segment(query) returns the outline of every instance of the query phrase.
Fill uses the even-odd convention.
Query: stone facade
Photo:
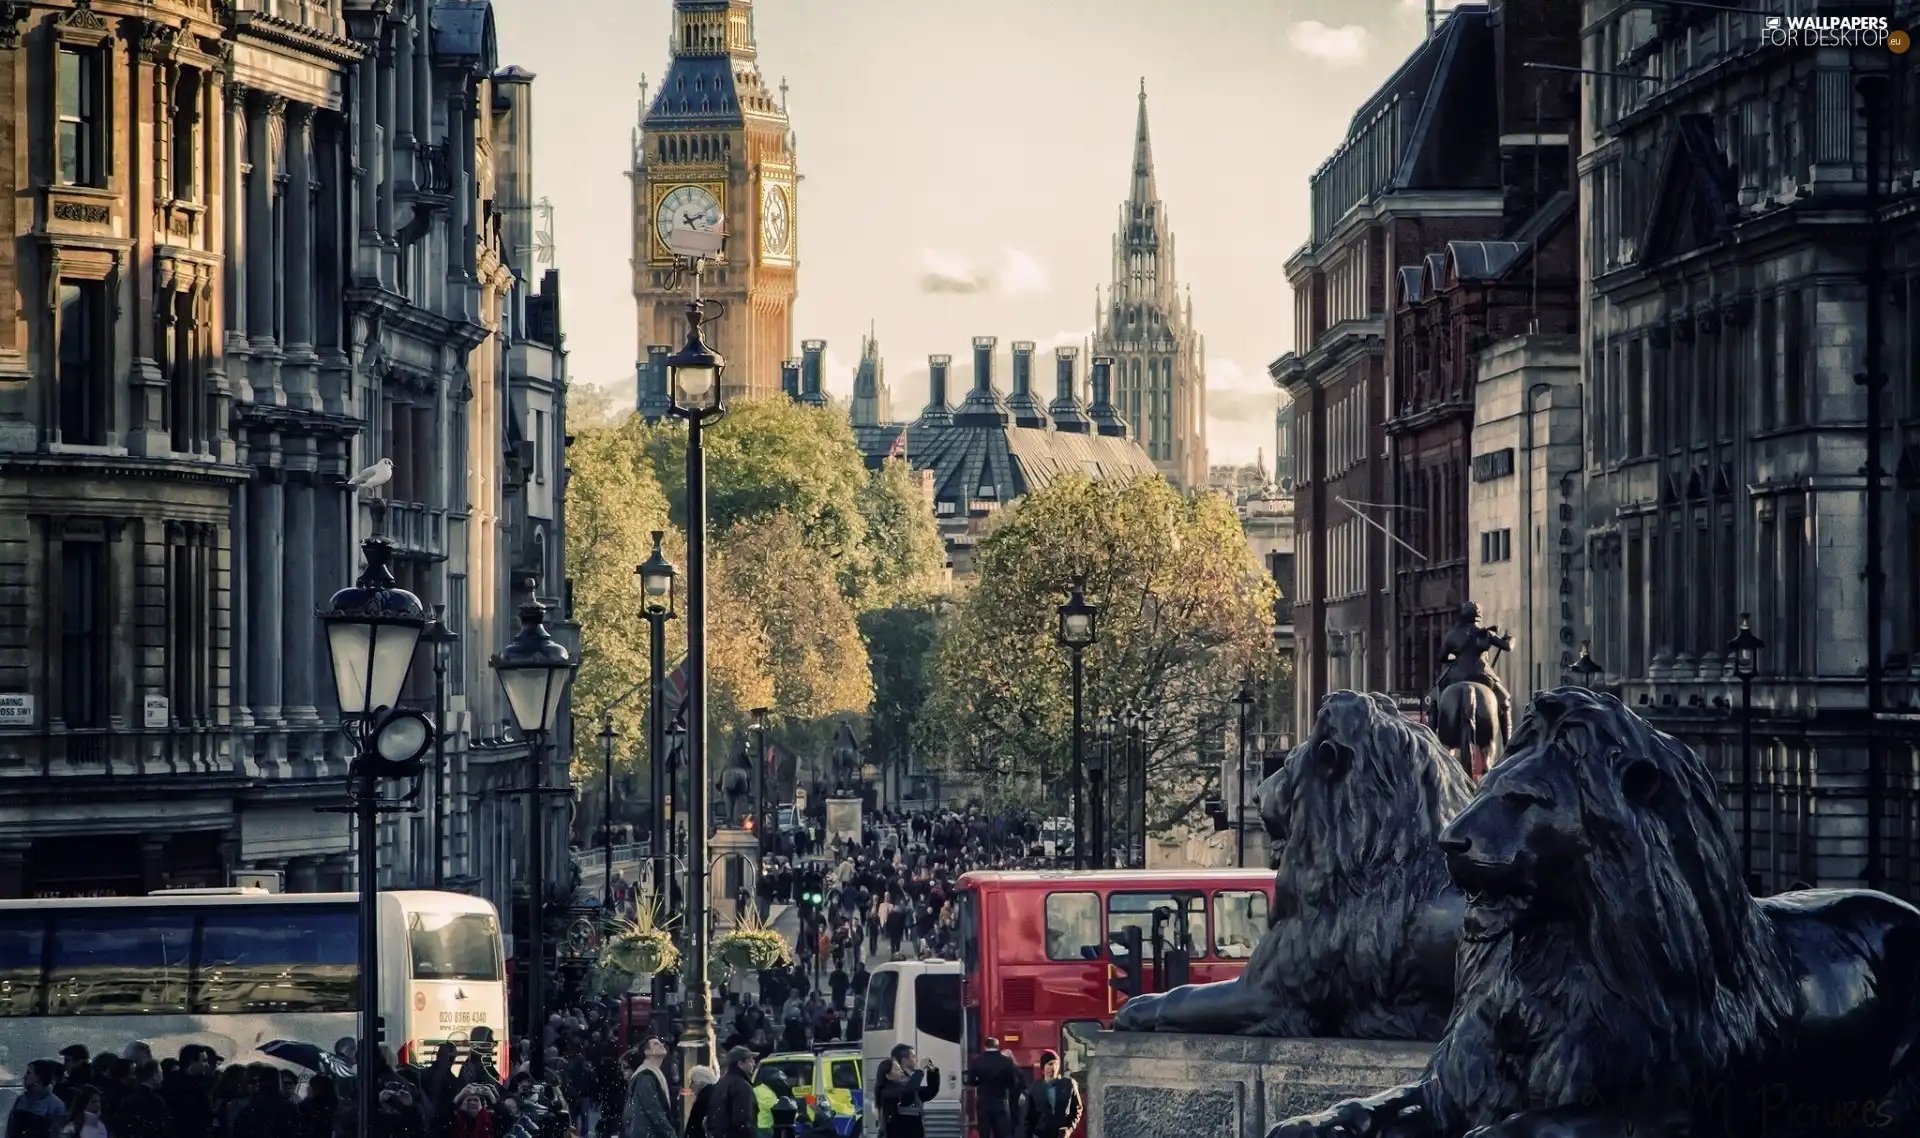
[[[1168,210],[1156,193],[1144,82],[1141,88],[1129,194],[1120,211],[1119,227],[1114,237],[1112,281],[1103,304],[1097,297],[1093,354],[1113,358],[1113,403],[1157,468],[1182,490],[1202,490],[1207,484],[1204,340],[1193,327],[1191,295],[1182,298],[1176,273],[1175,246]]]
[[[0,271],[17,298],[0,318],[0,596],[12,633],[0,656],[0,778],[20,777],[0,815],[0,894],[107,892],[228,883],[236,872],[277,874],[292,891],[349,887],[351,837],[343,816],[314,812],[344,799],[346,766],[315,609],[353,577],[371,515],[341,485],[350,473],[385,456],[396,460],[385,513],[404,584],[446,611],[468,646],[502,641],[513,567],[556,593],[561,460],[552,441],[502,472],[511,388],[558,420],[555,354],[555,291],[502,267],[501,217],[530,206],[523,136],[517,165],[490,160],[502,124],[525,133],[526,111],[511,77],[493,81],[491,8],[482,3],[81,1],[53,6],[0,5],[0,120],[9,123],[7,242]],[[449,673],[447,777],[428,786],[441,809],[388,822],[382,874],[389,884],[431,884],[440,868],[504,901],[510,878],[469,846],[467,741],[501,717],[482,651],[455,647]],[[433,706],[433,660],[423,647],[407,698]],[[551,494],[518,492],[539,464]],[[544,540],[548,566],[525,564]]]
[[[1665,19],[1616,0],[1586,0],[1584,66],[1648,76],[1591,83],[1582,124],[1584,485],[1578,505],[1593,657],[1624,700],[1701,750],[1719,772],[1738,820],[1743,794],[1753,793],[1753,871],[1761,887],[1873,884],[1916,895],[1915,735],[1920,567],[1913,429],[1920,416],[1920,184],[1920,75],[1908,54],[1766,43],[1758,22],[1700,10]],[[1765,642],[1752,691],[1757,740],[1752,784],[1744,782],[1739,689],[1726,648],[1744,612]],[[1888,396],[1874,409],[1859,378],[1878,372]],[[1893,27],[1913,26],[1920,4],[1895,3]],[[1884,598],[1871,595],[1874,576],[1889,582]]]
[[[658,227],[666,197],[684,189],[714,203],[728,239],[722,256],[702,275],[702,294],[720,303],[711,309],[706,341],[728,361],[721,383],[723,398],[770,397],[780,392],[782,363],[791,355],[798,268],[798,172],[783,83],[776,96],[759,72],[751,0],[673,0],[672,58],[667,75],[652,98],[643,79],[641,120],[634,133],[632,160],[634,294],[637,305],[637,367],[645,400],[649,360],[677,349],[684,340],[687,285]]]

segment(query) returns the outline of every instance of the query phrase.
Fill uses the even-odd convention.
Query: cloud
[[[826,351],[823,364],[822,388],[831,395],[850,396],[854,386],[854,373],[858,362],[843,356],[831,346]]]
[[[1066,346],[1079,346],[1092,337],[1093,330],[1090,326],[1079,330],[1062,330],[1036,341],[1036,351],[1040,353],[1050,352],[1056,348]]]
[[[1351,66],[1362,62],[1368,54],[1371,38],[1366,28],[1358,25],[1330,26],[1314,20],[1305,20],[1292,25],[1287,32],[1288,43],[1296,50],[1335,66]]]
[[[1274,411],[1280,395],[1263,372],[1248,372],[1232,359],[1210,358],[1207,362],[1207,424],[1210,461],[1218,463],[1241,463],[1254,461],[1256,454],[1265,453],[1270,463],[1274,442]]]
[[[989,271],[978,267],[971,258],[961,254],[931,249],[923,249],[921,291],[931,294],[966,295],[993,292],[1010,296],[1034,295],[1050,290],[1050,277],[1044,264],[1031,254],[1019,249],[1005,248],[999,268]]]

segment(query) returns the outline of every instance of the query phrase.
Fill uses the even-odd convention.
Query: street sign
[[[33,726],[35,721],[35,710],[34,695],[27,693],[0,693],[0,726]]]
[[[144,712],[143,719],[144,727],[151,729],[163,729],[169,726],[170,717],[168,696],[146,695],[144,699]]]

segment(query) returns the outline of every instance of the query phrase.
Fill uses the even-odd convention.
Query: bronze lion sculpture
[[[1686,746],[1653,728],[1610,696],[1564,687],[1537,696],[1502,762],[1491,769],[1476,799],[1442,833],[1450,874],[1469,897],[1455,1013],[1420,1082],[1276,1126],[1268,1138],[1770,1138],[1917,1133],[1910,1095],[1920,1056],[1920,911],[1892,897],[1867,890],[1808,890],[1756,900],[1747,890],[1734,834],[1720,807],[1713,771]]]
[[[1404,717],[1386,695],[1336,691],[1322,701],[1309,737],[1259,789],[1259,808],[1274,851],[1275,891],[1270,926],[1238,979],[1131,998],[1116,1017],[1115,1030],[1428,1040],[1440,1038],[1453,1002],[1455,953],[1465,909],[1464,896],[1451,886],[1437,838],[1443,826],[1466,806],[1475,791],[1470,777],[1427,728]]]

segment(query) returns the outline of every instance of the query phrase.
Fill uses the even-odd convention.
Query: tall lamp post
[[[1096,720],[1095,730],[1098,743],[1094,758],[1090,765],[1092,804],[1092,864],[1095,869],[1108,869],[1108,855],[1107,851],[1110,823],[1108,807],[1109,792],[1108,781],[1111,747],[1115,723],[1112,714],[1102,713]]]
[[[1751,893],[1757,894],[1759,890],[1759,875],[1753,864],[1753,801],[1755,790],[1755,769],[1753,744],[1752,685],[1757,673],[1757,656],[1767,645],[1751,630],[1750,613],[1740,614],[1738,632],[1727,644],[1742,691],[1742,803],[1741,808],[1743,865]]]
[[[1569,669],[1579,675],[1581,685],[1589,690],[1597,690],[1594,686],[1594,677],[1603,673],[1604,669],[1592,656],[1590,650],[1590,642],[1582,640],[1576,657]]]
[[[424,772],[423,758],[432,745],[436,726],[419,712],[396,708],[429,616],[418,597],[398,587],[388,563],[394,546],[378,535],[362,543],[367,565],[354,586],[335,593],[326,609],[317,614],[324,627],[343,730],[354,745],[348,808],[355,820],[357,844],[360,1035],[357,1052],[367,1064],[377,1045],[379,997],[378,912],[378,816],[402,808],[419,796],[418,782],[402,800],[387,800],[380,796],[380,782],[389,779],[417,780]],[[356,1079],[359,1134],[371,1136],[379,1091],[373,1078]]]
[[[1238,756],[1235,821],[1236,837],[1236,866],[1242,868],[1246,866],[1245,787],[1251,714],[1258,698],[1252,681],[1244,681],[1234,699],[1238,712]]]
[[[604,719],[599,736],[603,753],[603,831],[604,871],[602,920],[610,921],[614,912],[613,877],[613,774],[614,744],[617,736],[610,715]]]
[[[689,557],[686,752],[691,774],[689,780],[687,925],[691,942],[688,964],[689,980],[682,1038],[683,1069],[711,1064],[714,1059],[710,1010],[710,967],[707,951],[707,831],[708,827],[706,589],[706,515],[703,434],[705,426],[726,413],[719,396],[719,381],[726,362],[703,341],[704,305],[699,295],[700,260],[693,261],[693,293],[686,310],[688,330],[684,346],[665,360],[669,373],[670,414],[687,421],[689,432],[686,454],[686,532]]]
[[[663,531],[652,531],[653,549],[649,559],[636,568],[641,590],[642,613],[649,626],[649,683],[648,740],[650,804],[649,853],[652,892],[663,904],[669,892],[665,883],[670,863],[667,842],[666,799],[671,792],[666,770],[664,689],[665,667],[665,623],[674,618],[675,569],[662,550]]]
[[[768,840],[768,812],[766,802],[766,771],[767,763],[766,732],[771,710],[762,706],[750,710],[749,731],[753,738],[754,798],[754,830],[756,839],[755,890],[757,895],[761,876],[764,871],[764,861]]]
[[[544,624],[547,607],[532,599],[519,610],[523,629],[491,661],[518,729],[528,738],[530,771],[528,819],[528,953],[527,998],[529,1039],[535,1040],[530,1058],[534,1082],[545,1082],[544,1049],[538,1042],[545,1022],[544,914],[546,895],[546,798],[551,794],[571,794],[569,787],[550,791],[545,785],[546,747],[568,689],[579,666],[563,645],[553,640]]]
[[[450,647],[459,641],[460,635],[445,623],[445,604],[436,603],[433,607],[433,619],[420,638],[432,645],[434,682],[433,745],[434,769],[432,856],[434,860],[433,878],[435,890],[445,889],[449,783],[444,746],[446,740],[447,660]]]
[[[1073,862],[1075,870],[1086,868],[1086,830],[1084,814],[1083,699],[1084,673],[1083,653],[1095,640],[1098,611],[1096,607],[1087,602],[1084,595],[1084,576],[1075,579],[1068,601],[1058,607],[1057,642],[1070,650],[1072,662],[1072,780],[1074,841]]]

